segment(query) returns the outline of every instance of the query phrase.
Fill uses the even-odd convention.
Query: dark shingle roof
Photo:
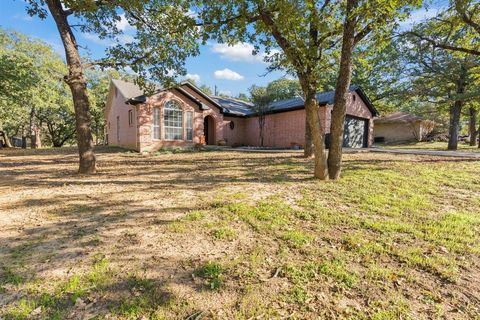
[[[251,116],[256,114],[248,107],[253,105],[252,103],[230,98],[220,97],[211,97],[218,102],[224,109],[224,113],[228,115],[229,114],[236,116]],[[297,97],[289,99],[273,102],[269,107],[269,113],[275,113],[282,112],[304,108],[304,103],[303,98]],[[319,105],[334,104],[334,99],[335,91],[333,90],[327,92],[317,93],[316,98]],[[378,114],[376,110],[360,88],[357,86],[351,86],[349,91],[356,91],[360,95],[374,115]]]
[[[215,96],[212,96],[212,99],[222,106],[225,114],[229,115],[244,116],[250,115],[254,113],[250,108],[253,104],[253,103],[240,100],[231,98]]]
[[[200,89],[188,82],[181,83],[190,86],[223,109],[223,113],[226,115],[246,117],[255,115],[255,112],[251,110],[252,103],[236,99],[216,96],[210,96],[201,91]],[[140,89],[136,84],[116,79],[112,79],[112,83],[116,86],[127,100],[127,102],[136,103],[142,103],[146,101],[146,97],[143,90]],[[269,113],[275,113],[282,112],[304,108],[303,98],[297,97],[289,99],[273,102],[270,106]],[[316,97],[319,105],[333,104],[335,91],[332,91],[317,93]],[[351,86],[349,91],[356,91],[366,103],[373,115],[377,115],[378,113],[359,86]],[[155,90],[156,93],[166,90],[166,89],[158,86]]]
[[[128,103],[129,102],[145,102],[146,100],[145,92],[137,85],[133,83],[117,79],[112,79],[112,82],[126,99]],[[156,94],[166,89],[157,85],[154,90]]]

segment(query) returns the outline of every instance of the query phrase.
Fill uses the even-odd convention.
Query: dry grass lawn
[[[411,143],[395,144],[391,144],[385,145],[381,144],[375,146],[377,147],[391,149],[412,149],[429,150],[444,151],[448,150],[448,142],[412,142]],[[463,142],[459,142],[457,152],[480,152],[480,148],[476,145],[472,146]]]
[[[343,179],[338,182],[319,182],[311,179],[312,164],[297,154],[277,154],[218,152],[143,155],[112,149],[98,150],[98,175],[80,177],[75,174],[77,157],[73,149],[0,152],[0,318],[11,319],[323,319],[480,319],[480,163],[471,160],[367,153],[346,155]]]

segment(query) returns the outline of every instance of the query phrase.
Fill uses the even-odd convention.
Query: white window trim
[[[159,131],[160,129],[159,135],[159,139],[155,138],[155,127],[154,123],[155,121],[154,116],[155,116],[154,112],[156,112],[153,110],[158,109],[159,111],[159,122],[163,121],[162,120],[162,108],[159,106],[154,106],[152,112],[152,131],[151,136],[153,141],[161,141],[162,139],[162,128],[160,124],[158,125]]]
[[[184,133],[185,141],[186,141],[190,142],[194,140],[194,111],[184,111]],[[189,129],[187,126],[187,119],[186,114],[189,113],[191,114],[191,126]],[[190,130],[188,129],[192,130],[192,139],[188,139],[187,130]]]
[[[182,138],[180,139],[166,139],[165,136],[165,129],[168,127],[164,124],[165,122],[165,117],[164,112],[162,117],[161,117],[163,125],[162,128],[163,128],[162,133],[163,131],[163,140],[171,142],[176,141],[188,141],[186,140],[185,131],[185,111],[181,102],[175,99],[171,99],[167,101],[166,101],[162,107],[163,112],[165,108],[165,106],[168,102],[173,101],[179,105],[181,109],[182,117]],[[173,127],[167,126],[170,128],[179,128],[177,127]]]

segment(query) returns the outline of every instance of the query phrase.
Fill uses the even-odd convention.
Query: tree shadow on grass
[[[254,182],[279,183],[308,180],[311,176],[301,176],[307,173],[302,158],[298,157],[293,158],[299,163],[291,163],[292,156],[283,156],[279,158],[251,158],[247,156],[234,158],[221,153],[213,159],[184,159],[180,158],[167,159],[128,157],[111,161],[107,160],[102,162],[98,173],[93,176],[77,176],[72,169],[76,164],[76,159],[35,160],[23,162],[7,162],[6,167],[10,168],[0,173],[1,180],[0,185],[25,185],[41,187],[52,187],[66,185],[88,185],[111,184],[125,185],[148,184],[150,188],[170,188],[203,190],[212,188],[220,184],[236,182]]]
[[[161,249],[143,244],[145,235],[141,231],[152,234],[152,225],[160,228],[153,231],[159,240],[165,239],[161,234],[161,230],[178,221],[178,218],[168,218],[169,213],[185,213],[197,208],[193,206],[157,208],[133,204],[127,200],[117,201],[96,199],[95,203],[79,205],[75,199],[65,196],[39,201],[23,200],[16,202],[11,206],[29,206],[34,211],[37,207],[62,205],[62,210],[54,213],[55,218],[42,224],[27,225],[21,231],[11,236],[0,235],[0,257],[0,305],[4,305],[5,309],[0,308],[0,315],[16,318],[26,318],[38,307],[47,318],[83,318],[111,312],[126,316],[148,315],[160,308],[164,308],[166,313],[175,304],[181,306],[186,316],[196,311],[196,307],[177,300],[165,285],[173,283],[198,291],[204,289],[198,282],[192,281],[191,275],[200,261],[208,256],[200,252],[195,254],[197,262],[181,254],[177,256],[174,251],[161,259],[155,258],[157,254],[164,254]],[[99,274],[98,260],[98,256],[115,266],[106,275]],[[141,273],[147,270],[161,270],[156,274],[148,276]],[[16,317],[14,312],[23,312],[29,310],[24,316]],[[75,303],[77,298],[81,298],[86,305]],[[150,265],[144,269],[136,266],[146,263]],[[101,281],[103,277],[109,278],[103,283],[91,283]],[[56,280],[56,275],[63,275],[62,280]],[[25,289],[33,286],[37,289]]]

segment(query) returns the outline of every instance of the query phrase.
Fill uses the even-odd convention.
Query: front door
[[[209,129],[208,126],[208,117],[205,117],[204,120],[204,130],[205,144],[209,145],[208,136]]]
[[[208,145],[214,145],[215,143],[215,122],[212,116],[206,116],[204,119],[204,129],[205,143]]]

